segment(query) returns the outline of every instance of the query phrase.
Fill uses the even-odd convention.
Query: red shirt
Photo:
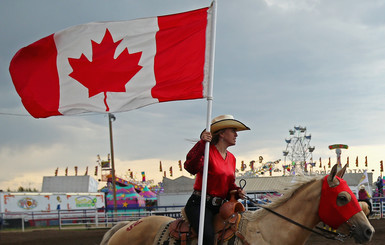
[[[369,196],[366,190],[359,190],[358,195],[359,193],[359,200],[362,200],[369,199]]]
[[[233,154],[227,151],[226,159],[223,159],[220,153],[214,145],[210,145],[209,156],[208,174],[207,185],[207,194],[225,199],[230,191],[240,189],[235,183],[235,174],[236,160]],[[195,144],[195,145],[188,153],[184,164],[184,168],[191,174],[196,174],[196,178],[194,186],[194,190],[198,191],[202,191],[202,177],[203,173],[204,157],[205,141],[201,140]]]

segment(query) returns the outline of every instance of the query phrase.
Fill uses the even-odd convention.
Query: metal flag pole
[[[116,184],[115,171],[114,156],[113,143],[112,124],[112,120],[114,120],[115,122],[116,119],[114,115],[110,113],[108,113],[109,125],[110,144],[111,158],[111,165],[112,171],[111,169],[112,179],[113,196],[114,206],[114,213],[118,212],[117,211],[116,191]]]
[[[212,111],[213,89],[214,67],[215,46],[216,32],[216,25],[217,5],[216,0],[213,0],[212,4],[211,29],[212,36],[210,40],[210,49],[209,72],[210,70],[209,77],[208,89],[207,102],[207,110],[206,127],[206,131],[210,132],[211,118]],[[208,165],[209,156],[210,142],[206,142],[205,147],[204,164],[203,169],[201,198],[200,209],[199,229],[198,236],[198,245],[202,245],[203,243],[204,222],[205,212],[206,199],[207,187]]]

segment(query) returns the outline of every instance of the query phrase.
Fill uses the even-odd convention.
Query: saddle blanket
[[[158,232],[155,237],[153,245],[180,245],[180,241],[175,240],[174,238],[170,236],[169,226],[174,221],[169,221],[171,222],[165,222],[160,228]],[[228,245],[240,245],[243,243],[237,238],[236,240],[236,236],[234,236],[229,240],[227,242]],[[197,243],[197,239],[195,239],[193,244],[191,240],[187,242],[187,245],[196,245]],[[242,225],[243,221],[242,223],[241,221],[241,227]]]

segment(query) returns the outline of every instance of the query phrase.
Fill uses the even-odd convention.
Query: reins
[[[347,239],[351,237],[352,232],[355,228],[355,226],[350,224],[347,220],[347,222],[350,226],[351,228],[349,234],[350,235],[347,235],[340,233],[329,231],[320,227],[316,226],[316,228],[324,232],[324,233],[317,231],[297,222],[265,206],[259,204],[258,202],[251,198],[247,196],[245,196],[246,200],[247,200],[253,203],[257,207],[262,208],[275,215],[289,222],[315,234],[319,235],[327,239],[340,241],[343,242]],[[243,189],[246,184],[246,180],[242,179],[240,181],[240,185],[242,189]],[[244,181],[244,185],[242,187],[241,182]]]

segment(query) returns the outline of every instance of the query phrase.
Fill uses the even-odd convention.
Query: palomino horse
[[[362,210],[367,217],[369,217],[369,216],[371,212],[370,207],[368,203],[364,201],[359,201],[359,204]]]
[[[355,196],[351,191],[346,182],[342,178],[346,170],[346,166],[337,172],[337,165],[335,165],[329,175],[323,178],[315,178],[301,181],[289,188],[286,193],[270,204],[266,206],[268,209],[263,208],[256,211],[245,211],[242,215],[237,235],[242,234],[243,240],[238,240],[238,235],[235,239],[235,244],[251,244],[292,245],[304,244],[311,233],[313,228],[321,221],[331,227],[345,234],[350,234],[346,237],[353,237],[356,243],[362,244],[371,240],[374,233],[374,229],[361,209]],[[157,244],[164,245],[157,238],[165,226],[174,219],[162,216],[149,216],[133,222],[118,223],[115,227],[111,228],[104,236],[101,245],[148,245]],[[197,244],[196,239],[188,244]],[[289,221],[294,221],[298,224],[295,224]]]

